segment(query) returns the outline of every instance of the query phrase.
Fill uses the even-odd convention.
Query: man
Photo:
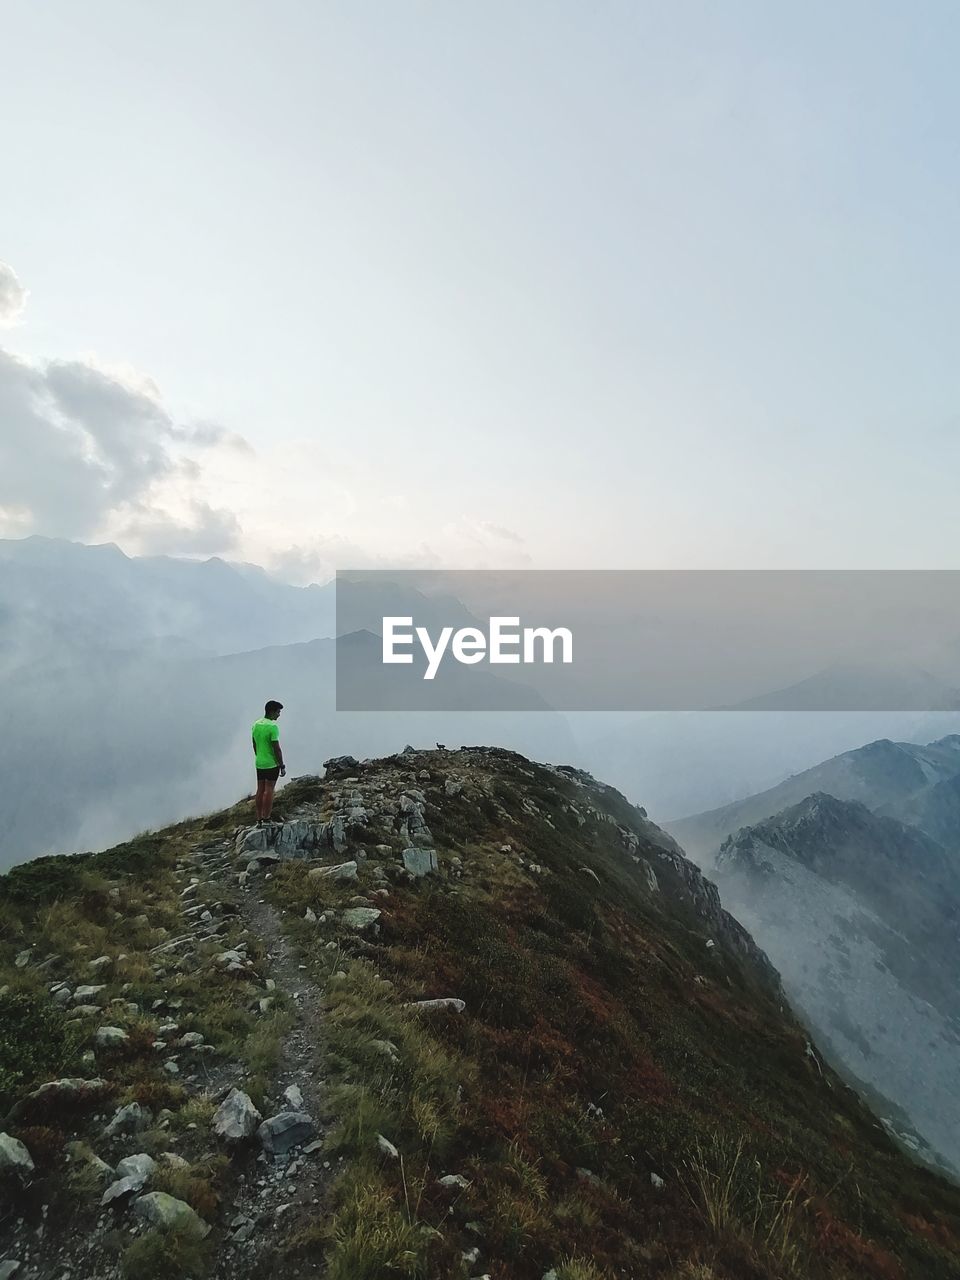
[[[256,809],[257,825],[261,826],[270,819],[277,779],[286,772],[279,740],[278,717],[283,708],[281,703],[271,700],[266,703],[263,716],[252,725],[252,738],[257,776]]]

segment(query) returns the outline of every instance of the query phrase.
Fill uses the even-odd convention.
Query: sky
[[[322,580],[338,567],[731,568],[955,568],[960,448],[960,253],[960,84],[955,73],[960,15],[953,4],[846,0],[805,4],[663,2],[314,2],[46,0],[41,6],[0,0],[4,55],[0,108],[0,537],[35,533],[120,543],[124,550],[251,559],[295,581]]]

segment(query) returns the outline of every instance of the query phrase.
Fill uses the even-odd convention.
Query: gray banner
[[[621,710],[948,710],[960,708],[960,572],[950,571],[571,571],[345,571],[337,574],[337,706],[339,710]]]

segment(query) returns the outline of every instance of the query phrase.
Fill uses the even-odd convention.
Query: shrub
[[[78,1028],[68,1026],[62,1012],[46,997],[26,992],[17,992],[0,996],[0,1108],[6,1110],[17,1097],[36,1084],[63,1072],[64,1068],[76,1059],[84,1033]]]

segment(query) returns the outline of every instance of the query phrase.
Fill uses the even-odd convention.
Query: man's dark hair
[[[274,700],[270,700],[265,705],[264,714],[268,717],[282,710],[283,708],[283,704]]]

